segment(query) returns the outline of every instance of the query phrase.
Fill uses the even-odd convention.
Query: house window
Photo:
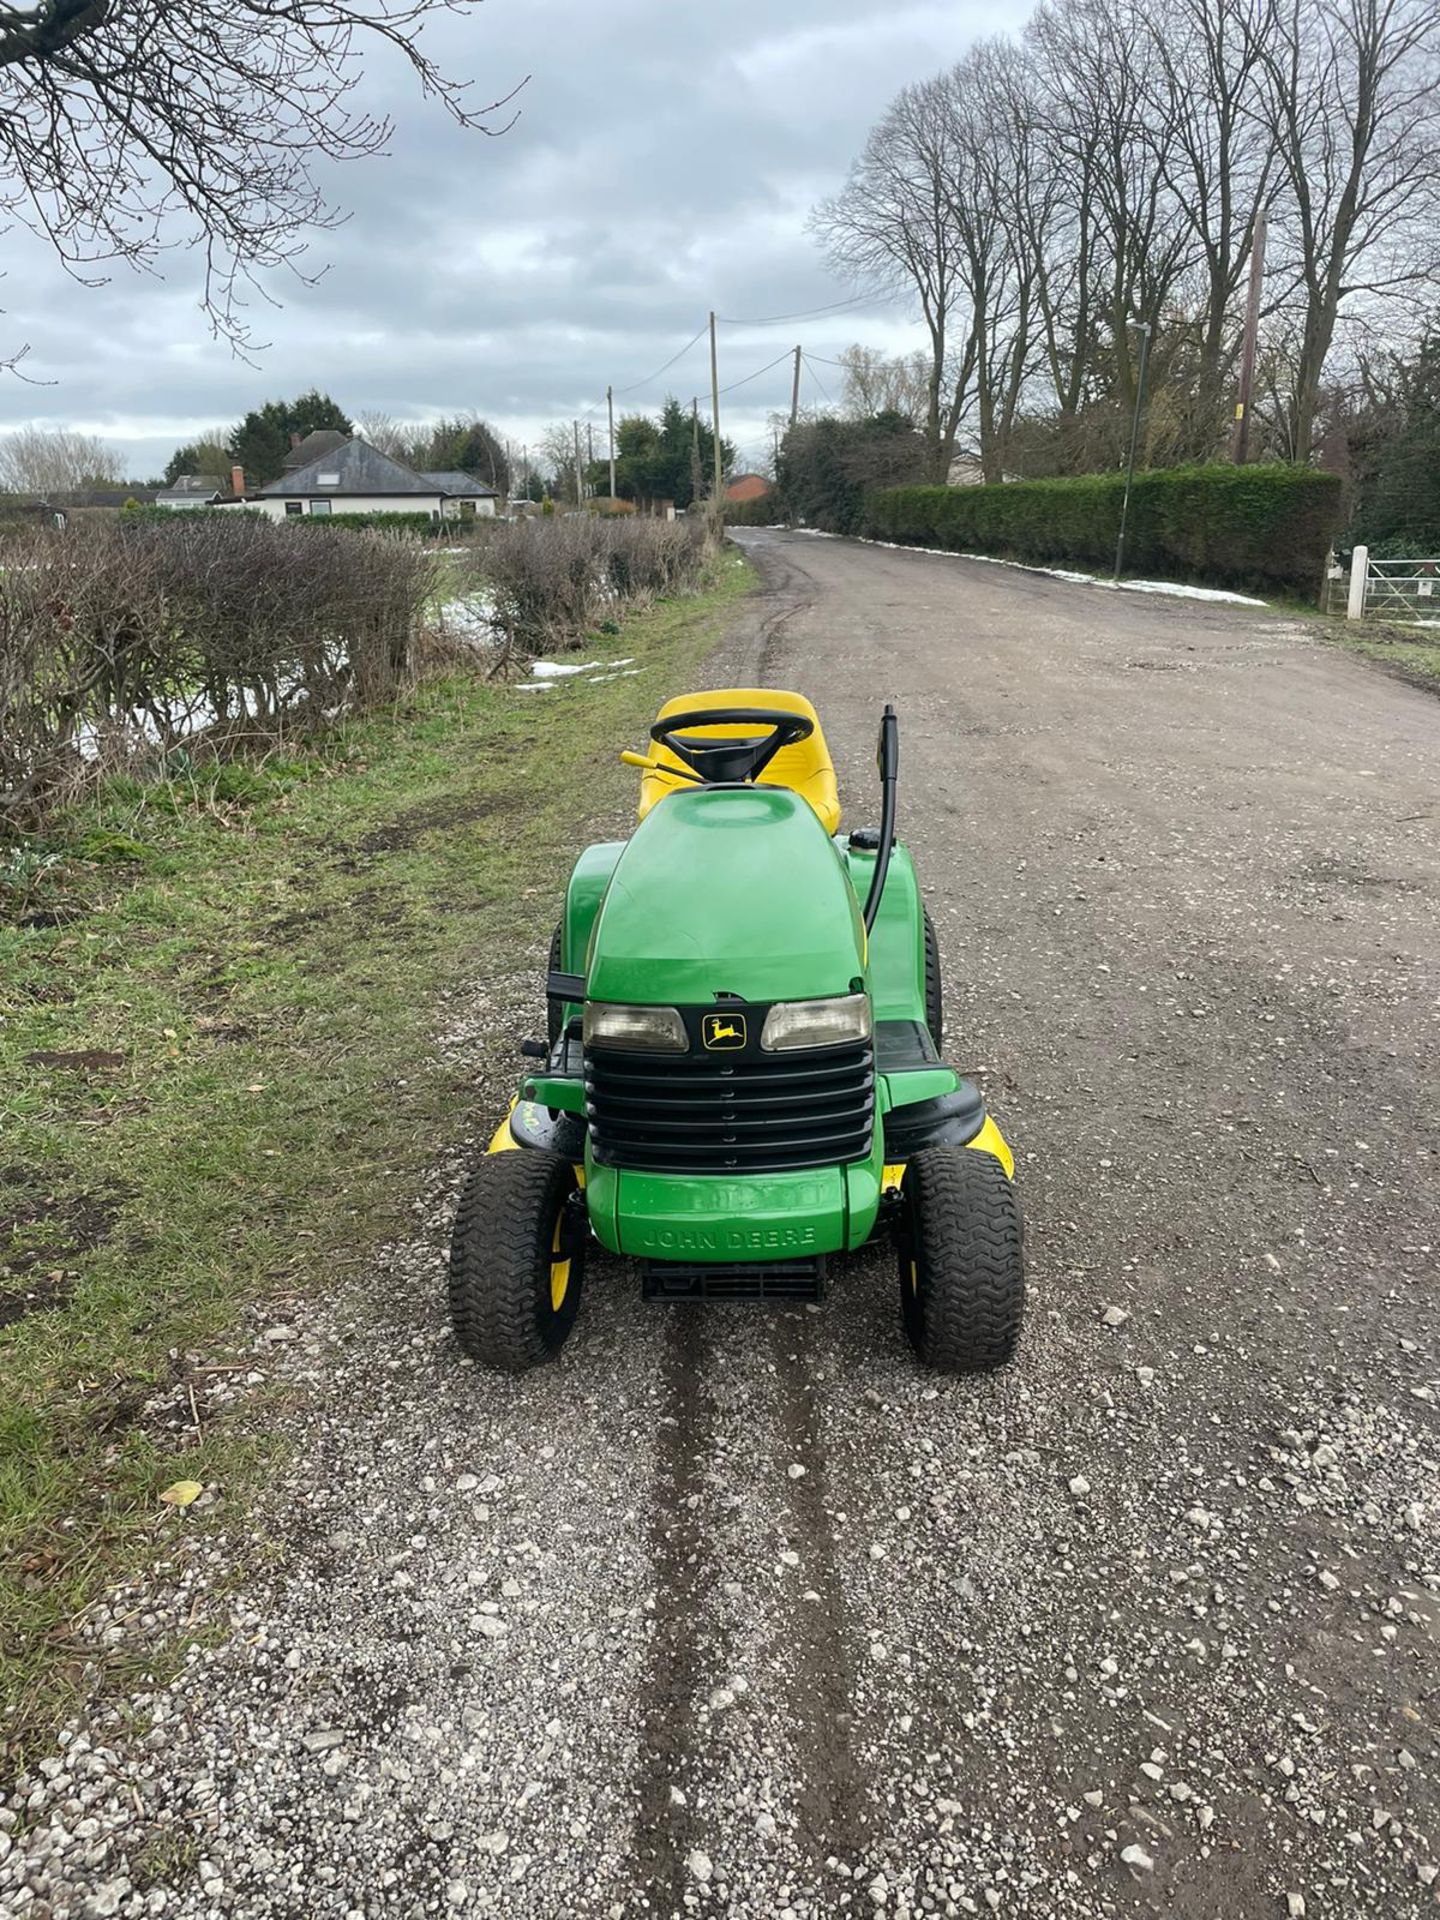
[[[332,502],[328,499],[312,499],[309,504],[309,508],[311,516],[322,515],[330,515],[332,510]]]
[[[303,514],[304,506],[301,500],[288,500],[283,504],[286,517],[297,517]]]
[[[462,499],[459,504],[460,517],[474,517],[476,510],[474,499]]]

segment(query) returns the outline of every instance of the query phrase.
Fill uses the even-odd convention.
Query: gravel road
[[[629,1268],[602,1261],[562,1364],[515,1383],[464,1369],[445,1333],[439,1285],[459,1163],[436,1166],[407,1243],[316,1320],[256,1328],[256,1353],[289,1371],[298,1448],[233,1592],[234,1541],[189,1556],[160,1594],[123,1595],[88,1630],[137,1650],[176,1618],[211,1626],[175,1685],[90,1719],[0,1811],[0,1908],[7,1914],[311,1920],[486,1913],[512,1920],[881,1914],[1421,1916],[1440,1900],[1436,1811],[1440,1497],[1436,1350],[1440,705],[1266,614],[1104,592],[1004,568],[794,536],[745,535],[767,583],[713,669],[807,689],[821,706],[852,824],[872,814],[874,727],[886,697],[902,714],[901,830],[915,851],[946,960],[950,1057],[981,1074],[1017,1149],[1034,1289],[1021,1363],[1000,1379],[943,1382],[917,1371],[901,1342],[890,1261],[878,1253],[839,1266],[821,1310],[642,1309]],[[481,981],[444,1008],[441,1042],[493,1112],[515,1063],[494,1036],[534,1030],[537,975]]]

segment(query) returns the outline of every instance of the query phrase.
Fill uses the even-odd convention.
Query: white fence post
[[[1368,566],[1368,546],[1358,544],[1353,551],[1350,576],[1347,618],[1351,620],[1361,619],[1364,615]]]

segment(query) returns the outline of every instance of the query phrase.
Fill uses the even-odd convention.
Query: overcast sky
[[[410,420],[473,407],[517,442],[533,441],[547,422],[591,413],[601,450],[605,383],[628,389],[616,409],[657,408],[667,395],[709,394],[704,342],[659,377],[649,377],[703,325],[709,308],[744,321],[816,309],[855,291],[830,277],[804,226],[812,204],[839,186],[868,129],[898,88],[955,60],[975,38],[1020,24],[1024,0],[947,0],[947,4],[844,0],[490,0],[467,18],[440,17],[425,36],[450,73],[471,76],[488,99],[528,76],[516,125],[500,140],[456,130],[391,61],[371,61],[364,97],[397,121],[390,154],[333,172],[333,195],[353,216],[341,230],[317,235],[310,262],[330,269],[313,288],[282,277],[270,285],[281,306],[256,321],[269,346],[252,368],[210,337],[198,305],[193,253],[164,255],[161,280],[120,269],[105,288],[77,289],[39,244],[12,230],[5,240],[0,342],[30,342],[26,371],[49,387],[0,380],[0,430],[29,422],[84,427],[118,447],[137,479],[159,471],[174,446],[262,401],[321,385],[352,413],[374,407]],[[858,339],[891,349],[918,343],[905,312],[879,306],[777,326],[722,327],[722,384],[740,379],[798,342],[823,357]],[[789,404],[789,368],[783,365],[722,401],[722,426],[748,466],[764,455],[767,412]],[[810,403],[839,375],[823,363],[805,378]]]

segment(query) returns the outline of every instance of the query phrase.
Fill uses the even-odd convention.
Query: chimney
[[[245,476],[243,467],[235,464],[231,469],[231,492],[237,498],[243,497],[245,490]]]
[[[290,445],[292,449],[298,448],[301,444],[303,436],[300,432],[292,430],[290,434]]]

